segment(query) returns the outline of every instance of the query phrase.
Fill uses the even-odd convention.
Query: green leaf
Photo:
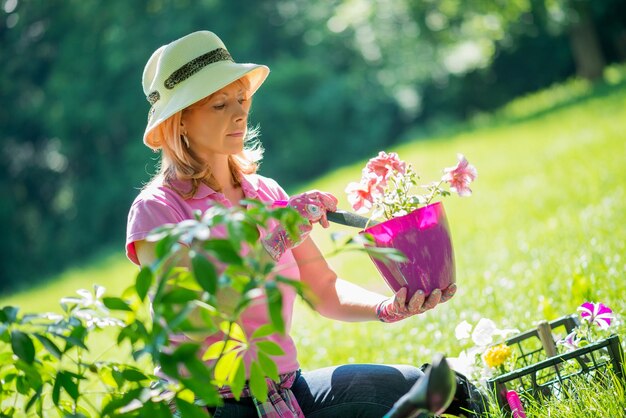
[[[170,355],[163,353],[161,353],[159,357],[159,365],[164,373],[169,376],[173,378],[178,378],[179,374],[178,362]]]
[[[10,343],[10,339],[11,339],[9,331],[9,325],[5,323],[0,323],[0,341],[2,341],[6,343]]]
[[[88,350],[88,349],[84,342],[85,338],[87,334],[87,330],[83,325],[78,325],[72,330],[69,336],[66,336],[58,334],[56,335],[66,340],[66,346],[63,352],[66,352],[72,348],[72,347],[77,346],[83,349]]]
[[[246,382],[245,367],[243,363],[244,362],[240,362],[234,374],[231,374],[230,381],[230,387],[233,394],[236,400],[240,400],[240,395],[244,387]]]
[[[149,379],[145,374],[138,370],[134,368],[126,368],[126,369],[122,371],[122,376],[123,376],[125,380],[132,382],[137,382]]]
[[[179,238],[179,234],[169,233],[172,235],[166,235],[161,239],[157,243],[155,247],[155,254],[158,259],[164,259],[172,250],[175,244],[177,244]]]
[[[195,357],[200,345],[199,343],[190,342],[186,342],[179,345],[171,356],[178,361],[183,361],[187,358],[191,357]]]
[[[258,399],[261,403],[267,401],[268,389],[267,385],[263,371],[260,365],[256,362],[252,362],[251,365],[249,384],[250,389],[254,397]]]
[[[269,355],[274,356],[280,356],[285,354],[284,350],[276,343],[272,341],[264,340],[266,341],[260,341],[256,342],[256,345],[260,351]]]
[[[117,387],[121,387],[124,385],[125,381],[124,377],[121,371],[116,367],[112,369],[111,374],[111,375],[115,382],[117,386]]]
[[[268,356],[262,352],[257,353],[259,363],[263,370],[264,374],[273,380],[277,382],[279,381],[278,367],[274,361]]]
[[[219,325],[220,329],[223,333],[228,335],[230,339],[239,340],[237,341],[247,342],[246,334],[242,327],[236,322],[222,321]]]
[[[151,268],[147,267],[143,267],[137,275],[135,285],[135,289],[141,301],[144,301],[150,288],[154,280],[153,275]]]
[[[282,315],[282,295],[275,282],[271,281],[265,283],[266,294],[268,302],[268,309],[271,322],[274,327],[278,332],[283,333],[285,332],[285,326],[284,319]]]
[[[16,330],[11,332],[11,344],[13,352],[21,359],[29,364],[33,363],[35,356],[35,348],[33,342],[30,337],[26,334],[18,330]]]
[[[234,247],[232,243],[228,240],[224,239],[212,239],[203,243],[203,248],[208,251],[215,255],[219,260],[227,264],[235,265],[239,266],[242,265],[243,261],[239,253]]]
[[[243,356],[237,356],[234,361],[228,375],[227,379],[227,383],[230,387],[231,386],[233,381],[234,381],[238,374],[240,369],[245,369],[245,367],[243,363]]]
[[[202,361],[195,356],[184,359],[184,364],[187,369],[191,374],[192,377],[197,380],[204,383],[213,380],[212,371],[205,362]]]
[[[193,270],[186,270],[188,269],[180,270],[177,269],[176,274],[169,277],[175,277],[176,286],[199,292],[203,291],[202,287],[198,283],[193,273]]]
[[[78,387],[77,383],[72,380],[71,375],[66,372],[62,371],[57,374],[57,380],[61,380],[61,385],[72,399],[77,400],[79,396]]]
[[[29,364],[22,360],[18,360],[15,364],[16,368],[22,371],[26,377],[30,386],[31,387],[36,390],[40,390],[43,385],[42,375],[40,373],[40,369],[36,362]]]
[[[236,351],[232,351],[222,355],[217,361],[215,365],[214,374],[215,378],[218,382],[218,384],[227,384],[231,373],[235,371],[234,368],[237,364],[238,352]]]
[[[207,384],[207,380],[196,378],[198,377],[189,378],[187,377],[180,379],[184,386],[193,392],[195,396],[203,401],[208,405],[214,405],[218,404],[220,400],[220,396],[213,384]]]
[[[132,308],[123,300],[121,298],[115,297],[103,297],[102,301],[106,307],[112,310],[131,311],[132,313]]]
[[[212,360],[217,359],[220,355],[228,353],[242,346],[240,342],[232,340],[225,341],[218,341],[210,345],[202,356],[202,360]]]
[[[183,400],[177,397],[175,401],[177,409],[180,413],[182,418],[208,418],[204,408],[193,404]]]
[[[12,323],[16,322],[17,318],[17,315],[19,311],[19,308],[11,306],[4,306],[0,311],[0,321],[4,323]]]
[[[251,337],[251,339],[263,338],[275,333],[275,331],[274,327],[270,324],[265,324],[256,329],[253,333]]]
[[[120,397],[113,397],[105,406],[102,410],[101,416],[105,417],[109,416],[114,417],[120,416],[115,412],[119,409],[127,405],[135,399],[139,399],[144,391],[144,388],[138,388],[129,391],[124,394]]]
[[[62,355],[61,351],[55,343],[45,336],[40,334],[34,334],[34,335],[40,342],[52,355],[58,359],[61,359]]]
[[[198,298],[198,293],[189,289],[181,288],[176,288],[176,289],[166,292],[161,300],[162,304],[181,304],[189,302]]]
[[[384,263],[395,262],[404,263],[408,261],[408,258],[400,251],[396,249],[392,248],[366,247],[364,247],[364,251],[370,255],[371,257],[381,261]]]
[[[41,398],[42,391],[40,387],[39,391],[38,389],[35,394],[30,398],[25,407],[25,411],[28,412],[32,407],[35,403],[35,402]]]
[[[253,224],[243,221],[229,222],[227,226],[228,232],[228,236],[235,245],[241,242],[245,242],[252,243],[258,241],[259,237],[259,232],[257,227]]]
[[[58,373],[57,376],[55,380],[54,379],[54,384],[52,392],[52,398],[54,405],[58,406],[59,404],[60,399],[61,381],[58,377]]]
[[[27,395],[30,392],[31,388],[27,380],[26,376],[22,375],[18,375],[16,379],[15,385],[17,392],[23,395]]]
[[[218,275],[214,266],[205,256],[194,251],[191,251],[191,260],[194,277],[199,285],[210,294],[214,295],[217,290]]]

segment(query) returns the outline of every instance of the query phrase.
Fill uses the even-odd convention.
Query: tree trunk
[[[606,63],[600,44],[589,6],[588,0],[571,0],[570,5],[574,16],[570,28],[570,43],[578,75],[589,80],[596,80],[602,77],[604,68]]]

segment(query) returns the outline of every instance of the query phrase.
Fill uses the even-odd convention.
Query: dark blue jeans
[[[411,366],[398,366],[363,364],[357,364],[324,368],[299,374],[292,388],[300,406],[307,418],[321,418],[332,417],[349,418],[353,417],[366,418],[381,418],[401,396],[405,394],[423,374],[419,369]],[[224,407],[218,407],[214,414],[215,417],[256,417],[257,413],[253,401],[249,398],[243,398],[238,402],[226,399]]]

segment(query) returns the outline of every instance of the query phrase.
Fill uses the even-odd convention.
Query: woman
[[[149,59],[143,74],[144,92],[152,106],[143,142],[151,148],[162,152],[160,172],[134,201],[129,214],[126,249],[128,257],[136,264],[149,265],[155,260],[154,245],[144,239],[154,227],[193,218],[194,210],[205,210],[218,202],[232,207],[245,198],[271,202],[285,200],[313,224],[318,223],[327,228],[326,212],[336,210],[336,199],[328,193],[313,191],[289,197],[275,181],[255,174],[260,157],[260,146],[249,147],[255,132],[246,128],[251,98],[269,74],[269,69],[263,65],[235,63],[220,39],[211,32],[200,30],[159,48]],[[216,411],[217,416],[278,416],[276,411],[282,411],[282,416],[332,417],[337,416],[364,416],[381,417],[413,384],[422,374],[418,369],[408,366],[356,365],[333,367],[300,373],[294,343],[288,332],[293,312],[294,292],[284,289],[283,305],[287,334],[271,336],[286,354],[275,358],[281,377],[281,384],[268,389],[281,395],[260,404],[248,396],[237,402],[229,398],[229,390],[224,390],[225,405]],[[454,285],[442,290],[436,289],[427,298],[419,292],[406,302],[406,288],[389,298],[367,290],[338,278],[308,235],[310,227],[303,228],[299,242],[291,242],[280,226],[267,234],[261,231],[261,239],[268,253],[282,267],[281,274],[306,283],[315,295],[315,309],[324,316],[344,321],[371,321],[394,322],[426,311],[451,298],[456,290]],[[242,317],[243,328],[248,334],[269,321],[266,310],[250,307]],[[215,341],[216,336],[207,336],[206,344]]]

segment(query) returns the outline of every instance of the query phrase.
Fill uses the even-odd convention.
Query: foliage
[[[280,275],[280,270],[266,253],[259,239],[259,229],[278,222],[292,235],[298,234],[300,224],[304,221],[295,210],[288,208],[269,209],[259,201],[244,201],[248,208],[215,206],[195,218],[155,229],[147,239],[156,243],[157,262],[138,271],[135,283],[118,296],[105,296],[103,287],[95,286],[92,292],[82,289],[77,292],[79,296],[61,298],[62,313],[22,314],[17,307],[6,306],[0,310],[0,405],[2,416],[19,416],[19,410],[46,417],[52,407],[64,416],[171,416],[170,405],[186,416],[201,416],[204,407],[220,405],[219,387],[229,386],[237,400],[246,384],[257,399],[264,401],[267,397],[266,378],[279,381],[278,369],[272,357],[285,354],[280,346],[266,337],[286,332],[282,309],[282,286],[291,287],[307,301],[306,288],[302,283]],[[131,354],[125,360],[109,361],[89,358],[88,339],[109,326],[119,330],[114,338],[119,347],[128,346]],[[240,324],[241,315],[259,296],[266,299],[270,322],[247,335]],[[345,246],[375,254],[377,249],[358,245],[364,242],[346,241]],[[156,376],[140,362],[145,357],[150,365],[158,365],[160,371]],[[206,348],[206,336],[221,336]],[[84,389],[95,379],[98,388],[94,391]],[[144,315],[149,299],[151,319]]]
[[[3,414],[13,416],[16,404],[44,416],[50,403],[64,415],[87,416],[97,411],[101,416],[171,416],[168,404],[175,405],[186,416],[200,415],[201,407],[193,404],[216,405],[221,401],[216,388],[229,384],[237,398],[245,383],[247,369],[253,394],[260,399],[266,398],[265,376],[278,380],[277,369],[271,357],[283,353],[281,348],[265,337],[275,332],[285,332],[282,314],[282,297],[278,286],[293,286],[300,295],[304,290],[301,284],[276,274],[273,261],[265,255],[258,239],[258,228],[280,220],[293,234],[300,221],[298,213],[289,209],[268,210],[261,203],[249,201],[250,209],[215,207],[196,219],[165,226],[155,230],[149,239],[157,242],[155,264],[141,269],[134,284],[119,297],[104,296],[104,288],[96,286],[93,293],[81,289],[79,296],[61,299],[64,314],[19,314],[19,309],[7,306],[2,311],[3,360],[1,364]],[[118,327],[117,345],[129,344],[132,357],[126,363],[86,360],[88,336],[108,326]],[[260,293],[266,294],[271,323],[246,336],[237,321],[242,313]],[[204,336],[220,332],[222,340],[203,348],[202,339],[173,344],[169,337],[182,334]],[[141,369],[138,362],[145,356],[169,378],[168,383]],[[95,379],[100,382],[99,404],[94,404],[94,393],[84,392],[85,381]],[[243,364],[243,357],[252,350],[259,353],[248,368]],[[141,314],[149,295],[152,319],[148,322]],[[220,238],[219,229],[228,230],[227,238]],[[119,312],[124,320],[111,316],[110,311]],[[226,288],[231,290],[229,298],[221,297]],[[190,269],[177,266],[185,264],[187,259]]]

